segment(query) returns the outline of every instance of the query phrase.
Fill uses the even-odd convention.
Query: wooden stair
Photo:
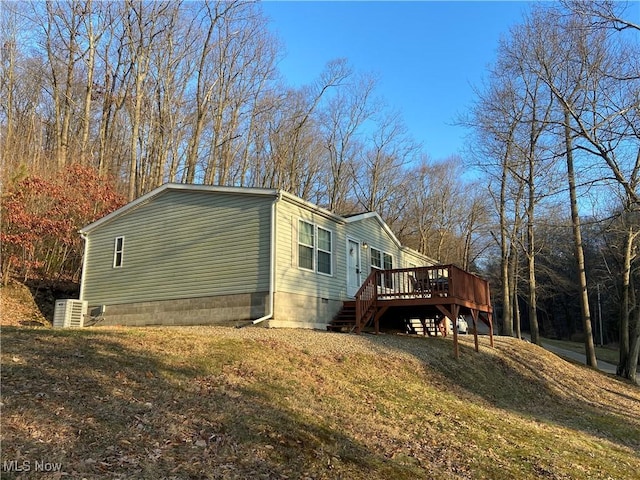
[[[356,306],[355,301],[344,301],[341,309],[327,326],[327,331],[342,332],[350,332],[354,330],[356,323]]]
[[[434,318],[424,318],[424,323],[418,318],[405,318],[405,324],[407,328],[407,333],[418,335],[428,336],[432,336],[445,335],[447,331],[440,330]]]

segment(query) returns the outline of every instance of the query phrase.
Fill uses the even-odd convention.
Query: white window
[[[328,230],[318,227],[318,236],[317,259],[317,268],[319,273],[330,275],[332,274],[332,232]]]
[[[393,262],[391,254],[383,253],[383,265],[384,269],[392,269],[393,267]]]
[[[299,268],[327,275],[332,275],[333,253],[333,240],[331,231],[304,220],[299,220],[298,237],[298,264]]]
[[[393,260],[392,255],[381,251],[375,248],[371,248],[371,269],[388,270],[393,268]],[[378,286],[382,287],[391,288],[393,287],[392,283],[392,279],[390,275],[388,276],[380,275],[378,282]]]
[[[113,263],[113,268],[121,268],[123,265],[124,241],[124,237],[123,236],[119,237],[116,237],[115,242],[114,248]]]
[[[298,264],[301,269],[314,270],[314,251],[315,247],[314,228],[313,224],[300,220],[299,223],[298,246]]]
[[[382,255],[381,251],[374,248],[371,248],[371,265],[372,269],[382,269]]]

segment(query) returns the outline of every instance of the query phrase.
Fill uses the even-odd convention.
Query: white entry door
[[[360,243],[349,238],[347,241],[347,294],[354,297],[361,285],[361,266]]]

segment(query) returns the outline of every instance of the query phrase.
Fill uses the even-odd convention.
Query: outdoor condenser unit
[[[59,300],[56,300],[54,312],[53,327],[56,328],[82,327],[84,323],[84,319],[87,312],[87,303],[88,302],[74,299],[63,299]]]

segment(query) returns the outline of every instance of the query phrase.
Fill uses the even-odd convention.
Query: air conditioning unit
[[[84,301],[73,299],[62,299],[60,300],[56,300],[55,305],[53,323],[53,327],[56,328],[83,327],[85,315],[86,315],[88,306],[86,301]]]

